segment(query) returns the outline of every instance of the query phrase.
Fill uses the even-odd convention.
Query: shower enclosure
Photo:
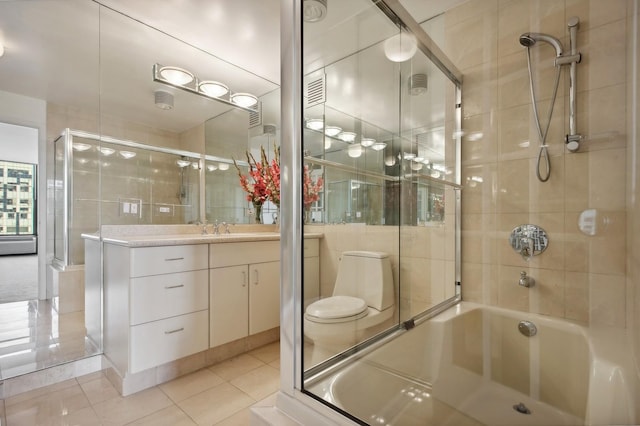
[[[302,224],[302,232],[319,232],[323,234],[320,262],[320,298],[331,297],[342,253],[349,251],[385,252],[391,259],[394,290],[394,313],[391,319],[371,327],[355,326],[356,342],[329,335],[324,341],[308,339],[302,326],[299,385],[303,392],[322,403],[332,405],[322,381],[348,363],[354,362],[393,333],[413,327],[460,301],[460,207],[461,75],[422,27],[415,23],[399,4],[360,0],[331,3],[325,19],[302,23],[302,84],[304,94],[301,109],[302,148],[286,154],[302,158],[301,175],[320,176],[324,184],[317,200],[310,207],[317,219]],[[431,34],[442,36],[442,20],[425,23]],[[301,306],[297,319],[301,325],[305,314]],[[365,270],[357,277],[366,288]],[[306,187],[300,190],[302,201],[307,199]],[[303,281],[300,290],[303,301],[306,288]],[[371,421],[345,413],[360,422]]]
[[[180,224],[195,222],[199,219],[200,193],[200,154],[180,150],[147,145],[132,141],[127,141],[70,129],[66,129],[54,142],[55,157],[54,164],[54,265],[62,269],[84,264],[84,243],[81,237],[82,233],[97,233],[100,225]]]

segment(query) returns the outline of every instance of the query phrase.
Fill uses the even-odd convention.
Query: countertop
[[[253,232],[239,233],[221,234],[217,235],[207,234],[203,235],[194,233],[193,234],[139,235],[110,236],[101,238],[104,243],[114,244],[129,247],[145,247],[196,244],[208,244],[263,241],[276,241],[280,240],[280,232]],[[305,233],[303,238],[322,238],[323,233]],[[100,240],[99,236],[95,234],[82,234],[82,237],[89,240]]]

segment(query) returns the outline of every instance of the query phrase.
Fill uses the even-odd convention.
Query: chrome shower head
[[[546,42],[550,44],[555,48],[557,57],[562,56],[563,50],[562,43],[556,38],[552,36],[546,34],[538,33],[524,33],[519,37],[519,41],[521,45],[528,48],[534,45],[536,42],[541,41]]]

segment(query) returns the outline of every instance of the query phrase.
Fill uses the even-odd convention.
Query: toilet
[[[378,331],[376,328],[392,317],[395,307],[393,278],[389,254],[380,252],[360,251],[348,251],[342,253],[334,289],[332,296],[318,300],[307,307],[304,317],[304,335],[316,345],[342,350],[354,345],[363,338]]]

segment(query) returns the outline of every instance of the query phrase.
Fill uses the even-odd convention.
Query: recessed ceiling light
[[[376,140],[371,138],[362,138],[361,141],[361,145],[365,147],[370,147],[375,144]]]
[[[219,163],[218,168],[220,169],[218,170],[224,171],[229,169],[229,164],[227,163]]]
[[[385,142],[377,142],[373,144],[371,148],[377,151],[379,151],[385,149],[387,145]]]
[[[210,164],[206,166],[207,170],[211,172],[217,170],[218,168],[217,166]]]
[[[335,126],[327,126],[325,130],[325,134],[328,136],[333,137],[339,134],[342,130],[342,128]]]
[[[343,141],[346,142],[351,142],[355,141],[357,135],[355,134],[357,133],[349,132],[341,132],[337,137]]]
[[[188,166],[192,163],[190,161],[184,160],[177,160],[176,162],[179,167],[183,168]]]

